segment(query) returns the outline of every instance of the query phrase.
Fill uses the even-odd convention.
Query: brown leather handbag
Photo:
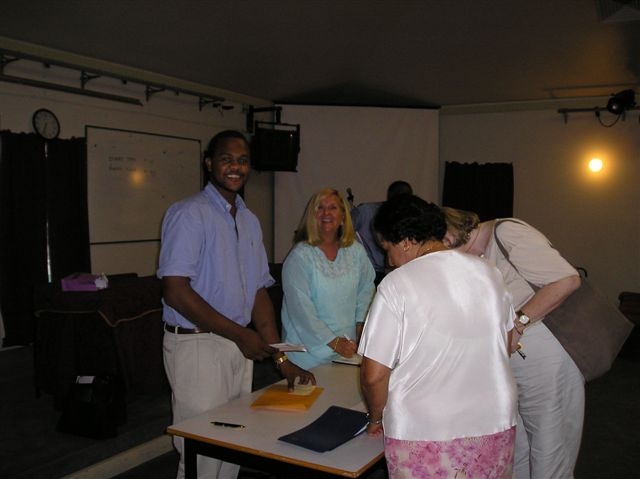
[[[575,291],[558,307],[546,315],[543,321],[574,361],[582,373],[587,382],[604,375],[609,370],[634,326],[602,293],[594,288],[585,277],[581,276],[581,286]],[[494,231],[494,238],[504,257],[521,276],[517,268],[509,259],[509,255],[497,236],[497,229],[499,224],[506,221],[521,223],[511,219],[496,220]],[[523,277],[535,292],[538,288]]]

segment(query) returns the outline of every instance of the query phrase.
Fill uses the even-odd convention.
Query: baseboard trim
[[[166,453],[173,449],[172,436],[168,435],[164,435],[147,442],[92,465],[64,477],[63,479],[107,479],[127,471]]]

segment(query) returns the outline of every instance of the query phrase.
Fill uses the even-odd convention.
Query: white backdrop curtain
[[[274,203],[274,261],[279,262],[283,261],[292,244],[292,237],[310,196],[323,187],[333,187],[346,196],[346,189],[350,186],[355,197],[354,203],[385,200],[387,186],[394,180],[405,180],[411,184],[416,194],[431,202],[439,202],[438,183],[439,179],[438,138],[439,114],[437,110],[392,108],[285,105],[282,111],[282,122],[301,125],[301,148],[297,172],[279,172],[275,174]]]

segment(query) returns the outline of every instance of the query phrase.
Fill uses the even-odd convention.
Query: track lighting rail
[[[53,61],[45,58],[4,49],[0,49],[0,81],[13,83],[86,96],[142,106],[142,102],[134,98],[88,90],[86,86],[89,81],[102,77],[118,79],[124,84],[130,82],[144,85],[147,103],[153,95],[169,90],[177,94],[184,94],[197,97],[199,101],[199,110],[211,103],[214,108],[231,109],[233,106],[222,106],[226,98],[198,91],[176,87],[169,85],[149,82],[104,71],[93,69],[89,70],[85,67],[61,61]],[[7,65],[20,60],[25,60],[42,63],[46,67],[55,66],[77,71],[80,75],[80,88],[76,87],[5,74],[4,70]]]

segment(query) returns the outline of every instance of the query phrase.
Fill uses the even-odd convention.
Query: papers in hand
[[[269,345],[277,349],[281,352],[305,352],[307,351],[304,345],[300,344],[282,343],[275,343]]]

